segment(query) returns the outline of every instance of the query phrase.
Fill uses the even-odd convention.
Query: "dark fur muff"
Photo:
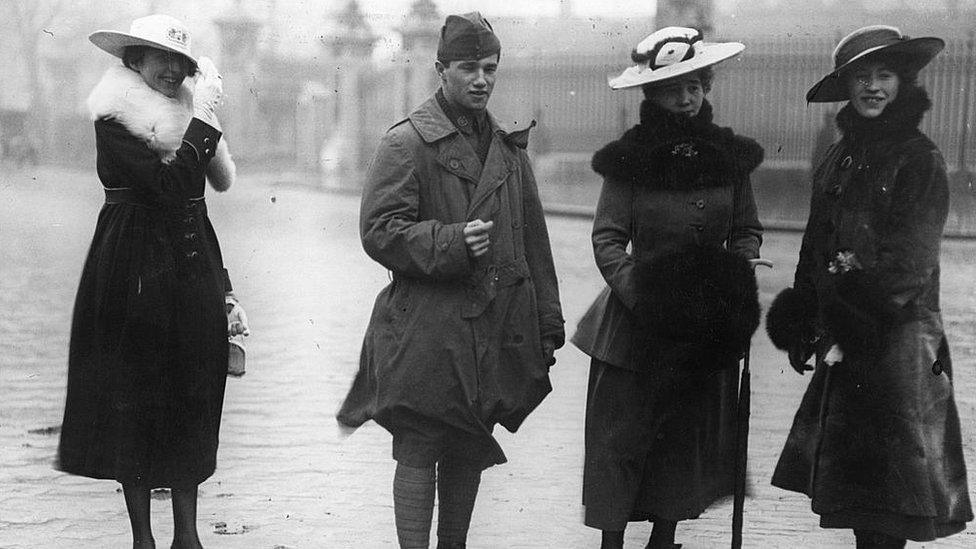
[[[760,310],[755,276],[747,260],[717,246],[692,246],[658,256],[652,262],[639,262],[635,274],[638,287],[638,301],[635,310],[637,325],[635,346],[638,360],[649,368],[665,368],[680,374],[703,374],[735,366],[748,347],[749,341],[759,324]]]
[[[766,316],[766,328],[768,336],[776,348],[785,351],[790,351],[792,347],[802,342],[810,342],[815,338],[816,332],[817,304],[816,294],[811,290],[804,290],[793,288],[786,288],[778,294],[771,304]]]

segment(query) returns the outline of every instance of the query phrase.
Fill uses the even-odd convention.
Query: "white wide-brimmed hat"
[[[704,42],[701,31],[684,27],[667,27],[654,32],[639,43],[630,56],[637,64],[626,69],[618,76],[609,80],[609,86],[614,90],[636,87],[652,83],[660,83],[701,69],[721,62],[741,53],[746,47],[739,42],[713,43]]]
[[[126,47],[133,46],[147,46],[183,55],[187,58],[196,66],[198,60],[190,53],[191,39],[188,29],[180,20],[167,15],[157,14],[143,17],[133,20],[128,33],[109,30],[99,30],[89,35],[89,40],[99,48],[117,57],[122,58]]]
[[[884,25],[873,25],[856,30],[840,41],[833,52],[834,70],[825,76],[807,91],[806,98],[808,102],[828,102],[847,101],[850,97],[843,75],[856,62],[888,58],[893,55],[898,58],[898,67],[915,73],[926,65],[945,47],[944,40],[934,37],[925,37],[912,39],[902,34],[898,28]]]

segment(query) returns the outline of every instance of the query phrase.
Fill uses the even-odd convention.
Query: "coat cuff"
[[[216,153],[218,143],[223,133],[197,118],[192,118],[184,134],[182,141],[193,149],[196,155],[198,162],[207,163],[213,158]]]

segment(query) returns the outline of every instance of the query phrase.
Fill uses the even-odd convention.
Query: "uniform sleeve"
[[[596,264],[611,290],[630,310],[636,305],[636,289],[634,279],[635,260],[628,250],[628,245],[632,239],[633,186],[610,177],[604,179],[596,210],[592,235],[592,243]]]
[[[747,174],[742,183],[735,186],[733,190],[733,206],[732,225],[728,245],[729,251],[735,254],[748,259],[758,258],[764,229],[758,217],[758,212],[750,179]]]
[[[370,164],[363,192],[360,214],[360,234],[364,249],[370,257],[391,271],[410,277],[433,280],[459,278],[468,274],[473,269],[463,237],[464,223],[444,223],[435,219],[419,219],[419,174],[409,154],[392,130],[384,136]]]
[[[559,349],[565,341],[564,321],[561,310],[557,277],[555,271],[548,232],[543,210],[532,168],[525,153],[520,153],[522,167],[523,213],[525,226],[523,231],[526,259],[536,291],[541,338],[550,338]]]
[[[878,281],[879,289],[888,301],[887,305],[900,310],[929,285],[932,277],[939,267],[939,256],[942,234],[948,211],[949,202],[946,169],[940,153],[936,150],[914,156],[899,172],[893,190],[892,205],[886,221],[886,230],[879,234],[878,259],[874,268],[867,268],[867,274]]]
[[[204,195],[205,173],[208,164],[215,154],[221,132],[194,117],[190,122],[174,159],[168,163],[163,163],[156,152],[150,149],[145,142],[131,133],[121,124],[112,120],[101,119],[95,122],[99,175],[103,182],[112,182],[111,186],[132,187],[151,199],[164,203],[177,203]]]

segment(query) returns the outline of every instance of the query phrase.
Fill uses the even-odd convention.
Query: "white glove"
[[[225,294],[225,305],[227,310],[228,332],[229,337],[240,335],[249,336],[250,332],[247,316],[242,306],[232,293]]]
[[[193,93],[193,116],[219,130],[220,126],[216,114],[216,108],[222,97],[222,84],[221,77],[210,57],[200,57],[198,64],[198,71],[195,76],[196,80]]]
[[[843,361],[844,357],[844,354],[841,348],[837,345],[833,344],[828,351],[824,358],[824,363],[829,366],[833,366],[833,365]]]

